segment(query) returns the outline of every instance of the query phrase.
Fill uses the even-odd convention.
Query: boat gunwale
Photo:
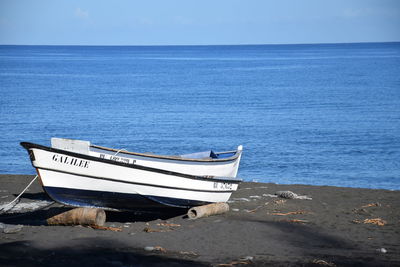
[[[209,177],[205,176],[193,175],[171,171],[150,167],[140,165],[121,162],[108,159],[99,158],[97,157],[79,153],[45,146],[28,142],[22,142],[19,144],[29,151],[31,149],[39,149],[51,152],[63,154],[70,156],[103,163],[120,166],[154,172],[186,178],[191,179],[217,182],[238,184],[243,180],[235,177],[223,177],[211,176]],[[37,168],[42,168],[41,166]],[[32,159],[31,162],[33,164]]]
[[[177,161],[201,162],[223,162],[234,161],[240,156],[241,152],[241,150],[234,150],[230,151],[218,152],[215,154],[223,154],[236,152],[233,156],[226,158],[218,159],[206,158],[202,159],[198,159],[184,158],[180,156],[166,155],[161,155],[145,153],[134,152],[105,147],[91,144],[90,147],[103,150],[115,152],[119,154],[126,154],[143,157],[161,159]]]

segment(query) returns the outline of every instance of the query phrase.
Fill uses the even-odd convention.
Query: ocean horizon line
[[[0,44],[0,47],[9,47],[13,46],[20,47],[24,46],[47,47],[215,47],[238,46],[236,47],[245,46],[298,46],[321,45],[347,45],[370,44],[400,44],[400,40],[398,41],[385,41],[381,42],[377,41],[355,42],[339,42],[305,43],[278,43],[250,44],[252,43],[244,44],[141,44],[128,44],[130,45],[122,44]]]

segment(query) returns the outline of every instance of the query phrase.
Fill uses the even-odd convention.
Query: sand
[[[42,190],[38,181],[36,181],[23,196],[12,212],[0,214],[0,222],[10,225],[23,225],[13,233],[0,232],[0,266],[103,266],[400,266],[400,191],[360,189],[323,186],[285,185],[254,183],[242,183],[238,191],[233,194],[230,200],[230,211],[224,214],[193,220],[186,219],[182,210],[173,210],[160,214],[143,214],[107,212],[106,226],[111,227],[108,231],[79,226],[47,226],[44,220],[50,216],[68,209],[58,204],[51,205],[51,201]],[[0,205],[12,200],[20,193],[33,177],[29,175],[0,175]],[[288,190],[311,199],[289,199],[274,197],[275,192]]]

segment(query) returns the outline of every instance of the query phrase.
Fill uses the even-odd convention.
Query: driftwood
[[[122,230],[122,228],[118,227],[109,227],[105,226],[93,225],[88,226],[93,229],[104,230],[110,230],[116,232],[121,232]]]
[[[220,203],[215,203],[207,205],[190,208],[187,214],[190,220],[191,219],[197,219],[203,217],[225,213],[225,212],[229,211],[229,206],[227,203],[219,202]]]
[[[76,208],[60,214],[58,214],[46,220],[49,225],[90,225],[103,226],[106,220],[106,215],[103,209],[90,208]]]

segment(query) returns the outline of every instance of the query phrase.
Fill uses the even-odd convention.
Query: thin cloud
[[[89,17],[89,13],[88,12],[84,10],[79,7],[77,8],[76,8],[74,13],[76,17],[83,19],[87,19]]]

